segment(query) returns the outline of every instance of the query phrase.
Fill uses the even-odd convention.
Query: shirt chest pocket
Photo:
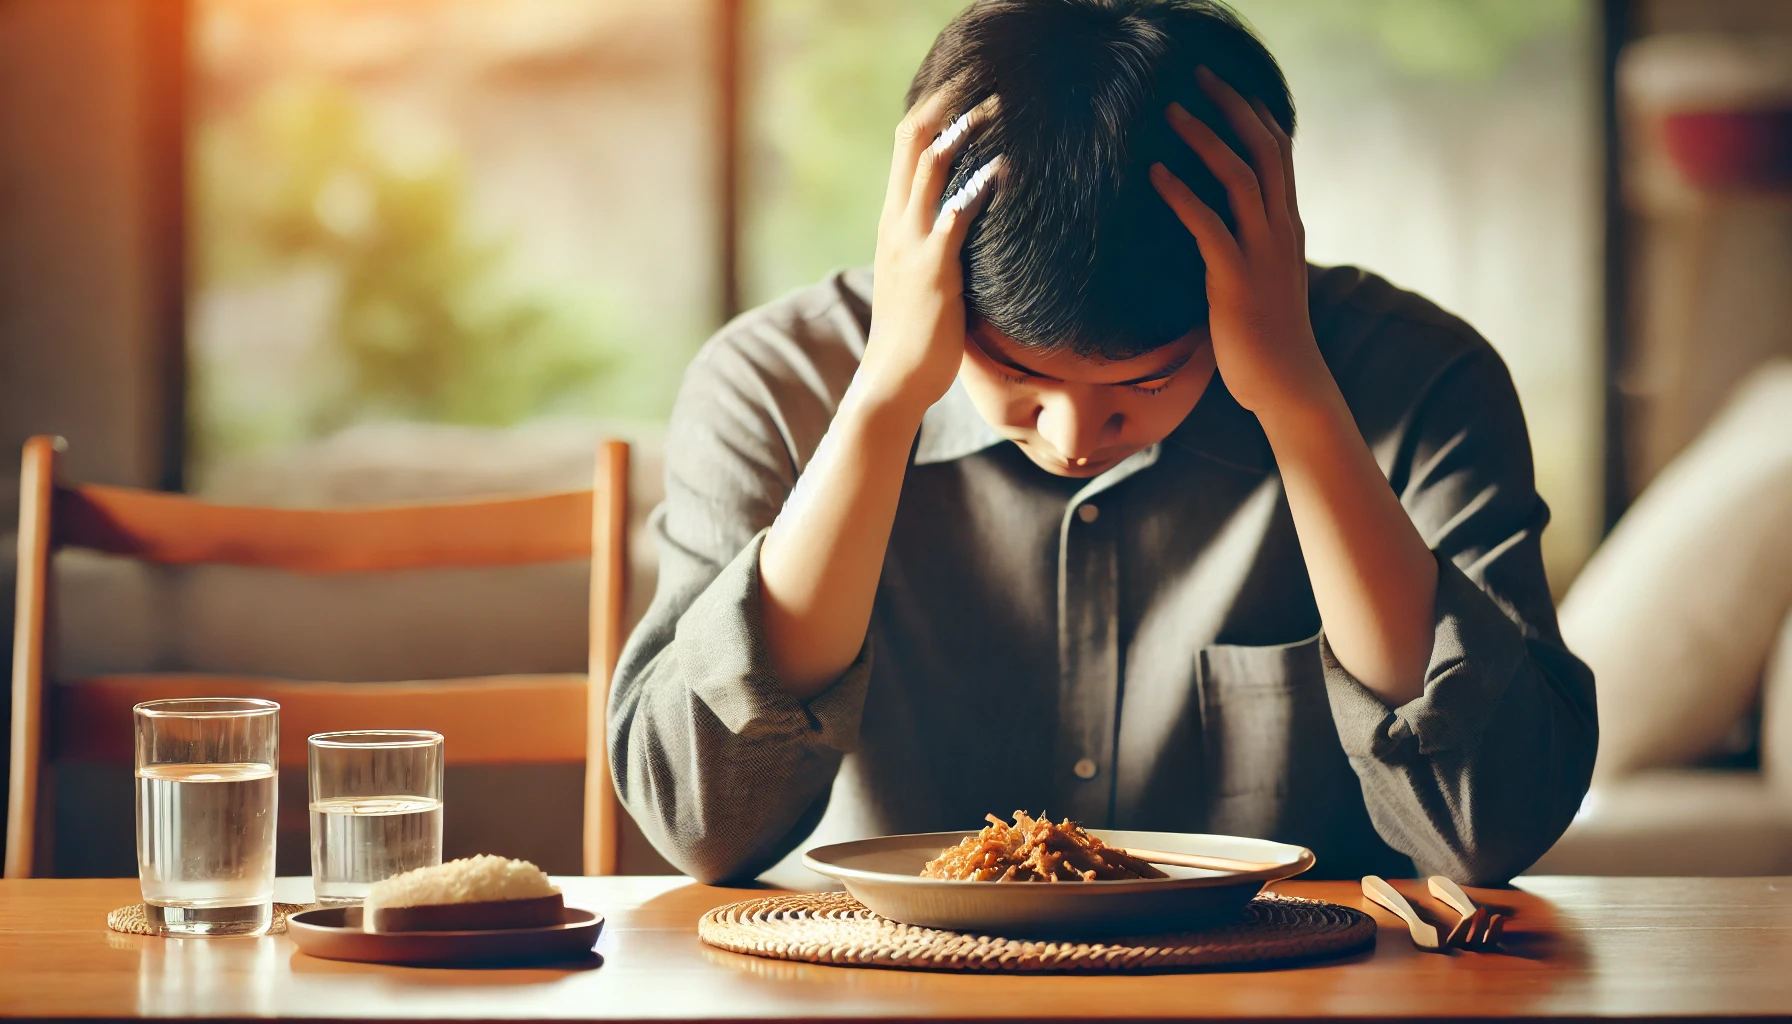
[[[1328,816],[1339,800],[1361,803],[1360,787],[1339,743],[1325,685],[1317,635],[1295,643],[1271,646],[1214,645],[1202,650],[1200,660],[1203,741],[1208,797],[1207,827],[1216,832],[1267,837],[1302,833],[1302,820]]]

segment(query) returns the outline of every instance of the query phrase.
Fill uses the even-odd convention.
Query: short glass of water
[[[359,904],[373,884],[399,873],[442,863],[443,736],[431,731],[352,731],[315,734],[308,741],[311,848],[315,896],[321,905],[338,906]]]
[[[270,925],[275,874],[279,705],[271,701],[203,698],[151,701],[134,707],[137,847],[141,887],[148,923],[166,935],[250,935],[263,933]]]

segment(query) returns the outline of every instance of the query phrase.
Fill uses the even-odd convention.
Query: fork
[[[1472,948],[1483,949],[1495,946],[1503,930],[1504,916],[1499,914],[1489,914],[1486,908],[1475,903],[1458,884],[1445,876],[1433,875],[1427,881],[1427,887],[1432,896],[1449,906],[1461,916],[1456,926],[1452,928],[1446,940],[1446,944]]]

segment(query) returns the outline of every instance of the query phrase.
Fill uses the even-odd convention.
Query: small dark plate
[[[601,915],[582,909],[565,907],[561,924],[509,930],[370,933],[363,931],[360,907],[336,907],[305,911],[288,918],[288,934],[305,954],[325,959],[394,964],[475,964],[537,962],[575,957],[591,951],[605,922]]]

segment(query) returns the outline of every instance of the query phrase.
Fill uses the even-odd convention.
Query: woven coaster
[[[142,904],[134,904],[113,910],[107,914],[107,926],[111,931],[127,934],[154,936],[161,934],[149,924]],[[275,902],[272,906],[272,922],[266,934],[278,934],[287,930],[287,918],[293,914],[310,909],[315,905]]]
[[[778,959],[840,965],[947,971],[1107,973],[1257,965],[1340,955],[1372,944],[1377,930],[1373,919],[1358,910],[1315,900],[1265,893],[1252,900],[1239,923],[1211,930],[1117,939],[1104,943],[1045,942],[1008,939],[898,924],[872,913],[849,894],[839,893],[785,894],[731,904],[708,912],[699,921],[699,935],[706,943],[735,952]]]

